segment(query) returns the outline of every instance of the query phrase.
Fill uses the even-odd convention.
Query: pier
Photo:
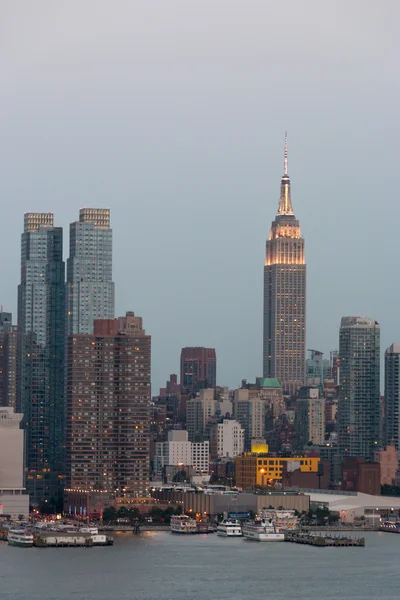
[[[365,538],[354,538],[343,536],[322,535],[297,532],[285,532],[285,541],[300,544],[302,544],[320,547],[365,547]]]

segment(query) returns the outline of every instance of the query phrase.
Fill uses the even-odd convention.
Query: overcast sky
[[[56,225],[64,227],[65,255],[67,259],[68,228],[82,206],[110,207],[114,234],[114,274],[117,315],[131,309],[142,316],[153,343],[153,394],[172,372],[178,372],[180,347],[192,345],[216,347],[218,362],[218,384],[233,386],[262,374],[262,314],[265,241],[278,204],[280,180],[283,173],[283,142],[285,128],[289,135],[289,171],[294,209],[306,241],[307,277],[307,347],[328,351],[338,346],[338,330],[341,315],[367,315],[380,321],[382,352],[392,341],[400,341],[400,295],[399,178],[398,157],[400,81],[398,72],[400,4],[395,0],[340,0],[322,2],[318,0],[200,0],[67,0],[0,0],[0,189],[2,206],[0,303],[16,317],[21,235],[24,211],[54,211]]]

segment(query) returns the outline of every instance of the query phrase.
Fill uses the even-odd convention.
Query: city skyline
[[[379,6],[367,6],[360,20],[358,6],[318,6],[306,10],[294,3],[290,9],[258,3],[246,8],[226,4],[217,9],[209,1],[181,10],[173,0],[168,10],[161,5],[157,16],[146,6],[125,7],[119,14],[103,3],[94,22],[89,10],[63,6],[59,13],[29,14],[12,4],[5,15],[0,66],[15,84],[2,90],[0,118],[4,142],[0,150],[2,196],[7,206],[7,223],[0,244],[5,260],[0,303],[16,316],[20,219],[24,210],[54,212],[56,225],[63,227],[66,242],[68,226],[83,205],[112,207],[114,238],[114,278],[117,291],[116,315],[132,308],[142,315],[153,336],[153,390],[159,389],[170,372],[178,372],[180,348],[193,345],[217,348],[218,382],[233,387],[262,373],[260,346],[263,248],[277,199],[276,181],[281,175],[281,139],[286,127],[290,133],[291,180],[296,192],[296,209],[307,244],[308,294],[307,346],[326,352],[337,347],[340,318],[344,315],[371,315],[381,323],[383,349],[400,338],[400,321],[397,316],[396,258],[399,253],[395,218],[382,219],[382,193],[386,195],[385,212],[397,215],[395,196],[384,191],[399,189],[396,162],[396,130],[399,87],[395,77],[398,40],[394,25],[400,8],[391,2],[391,19]],[[40,28],[42,44],[37,45],[36,29]],[[74,30],[74,39],[63,34]]]

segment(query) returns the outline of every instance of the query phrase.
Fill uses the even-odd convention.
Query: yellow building
[[[282,472],[283,464],[287,463],[287,470],[299,468],[301,472],[308,472],[317,473],[320,457],[291,457],[287,458],[273,457],[268,454],[252,453],[245,453],[241,456],[236,457],[236,485],[243,489],[251,489],[258,486],[262,487],[266,487],[273,481],[280,481],[282,478]]]

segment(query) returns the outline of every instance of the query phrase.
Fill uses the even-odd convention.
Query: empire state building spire
[[[263,344],[263,372],[265,378],[278,378],[285,393],[294,394],[298,388],[304,385],[305,377],[306,298],[306,271],[304,241],[301,235],[300,224],[293,212],[290,195],[290,182],[288,171],[287,135],[285,135],[284,172],[281,182],[281,188],[279,208],[270,230],[269,238],[266,242],[266,248],[264,272],[264,321]]]
[[[281,188],[279,206],[277,213],[277,216],[285,215],[289,215],[294,216],[294,214],[291,202],[290,185],[290,179],[288,175],[288,157],[287,134],[287,130],[285,133],[284,162],[284,174],[281,181]]]

